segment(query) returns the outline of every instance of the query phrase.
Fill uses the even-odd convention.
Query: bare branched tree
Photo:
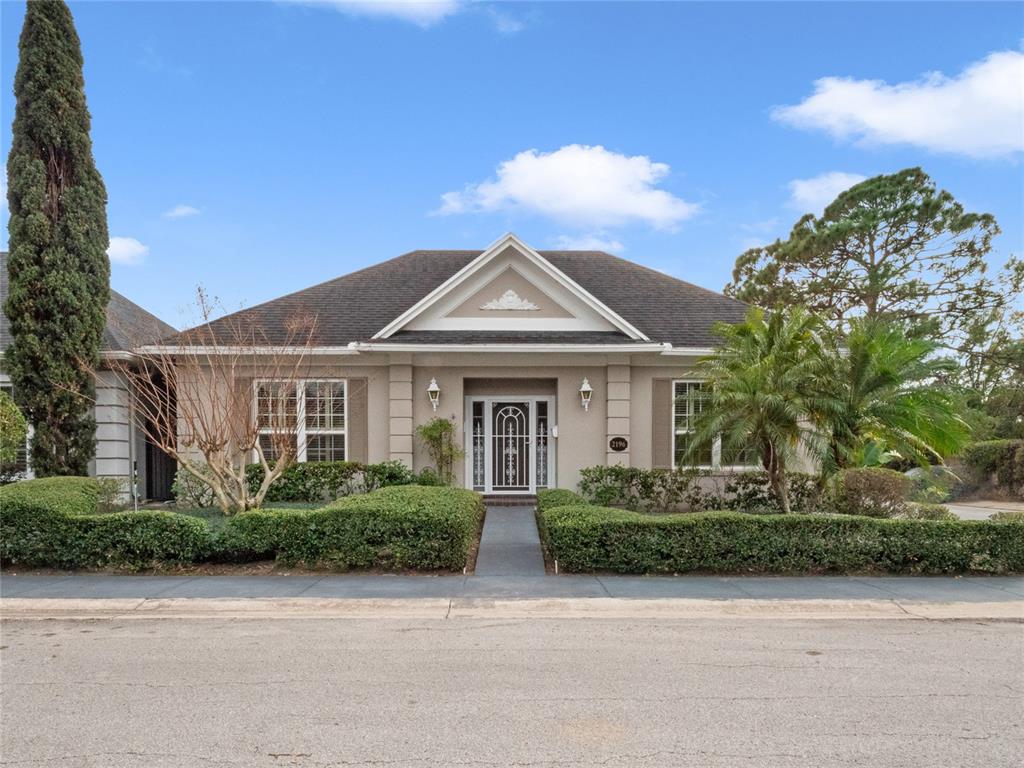
[[[221,510],[227,515],[259,507],[272,483],[295,462],[300,449],[298,385],[307,377],[316,319],[311,315],[297,315],[285,324],[284,336],[270,337],[256,319],[244,314],[213,321],[214,302],[199,288],[197,306],[203,322],[175,337],[137,346],[133,354],[122,359],[104,360],[105,367],[123,378],[133,393],[135,422],[151,442],[177,461],[178,467],[211,489]],[[251,491],[245,467],[254,461],[263,468],[263,478],[257,490]]]

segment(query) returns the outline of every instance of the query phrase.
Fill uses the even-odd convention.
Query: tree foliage
[[[62,0],[28,2],[19,44],[20,57],[14,83],[16,103],[8,165],[10,293],[5,306],[14,341],[4,357],[18,400],[34,429],[30,459],[36,475],[84,475],[95,446],[95,425],[92,413],[94,382],[89,367],[98,361],[109,295],[109,269],[105,187],[93,161],[90,134],[90,116],[86,105],[80,45],[69,9]]]
[[[27,423],[11,397],[6,391],[0,390],[0,469],[5,465],[10,465],[17,461],[19,451],[24,447],[27,433]]]
[[[968,442],[971,430],[959,414],[959,403],[941,381],[957,369],[954,361],[934,356],[936,343],[920,338],[909,338],[899,329],[878,321],[861,318],[851,322],[849,332],[841,341],[842,346],[832,345],[828,353],[831,372],[824,380],[829,389],[832,408],[818,419],[829,436],[828,470],[870,463],[864,458],[880,448],[920,464],[941,463],[944,457],[954,454]]]
[[[841,330],[858,315],[885,321],[940,341],[945,346],[965,353],[983,349],[993,326],[999,323],[1024,282],[1024,264],[1013,258],[1008,263],[1001,283],[987,272],[986,258],[1000,230],[992,214],[968,212],[948,191],[940,190],[921,168],[911,168],[870,178],[841,193],[820,215],[806,214],[794,226],[787,239],[746,251],[738,258],[726,294],[763,307],[803,305]]]
[[[827,369],[820,323],[815,316],[800,307],[789,312],[775,311],[768,317],[762,309],[753,308],[743,323],[716,327],[723,340],[715,354],[699,363],[698,374],[709,390],[689,449],[693,454],[720,435],[724,451],[752,445],[757,447],[774,493],[784,513],[790,512],[787,475],[803,449],[818,457],[824,453],[824,437],[810,416],[831,411],[828,388],[823,384]]]

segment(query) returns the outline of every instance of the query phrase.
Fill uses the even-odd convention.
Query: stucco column
[[[609,364],[607,368],[607,408],[605,444],[607,465],[630,466],[630,402],[631,370],[629,364]],[[623,451],[615,451],[609,446],[614,438],[623,438],[628,446]]]
[[[389,456],[391,460],[399,460],[413,469],[413,366],[409,364],[394,364],[389,365]]]

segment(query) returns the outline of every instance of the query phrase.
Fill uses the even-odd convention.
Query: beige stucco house
[[[745,304],[600,251],[537,251],[510,233],[483,251],[417,251],[214,321],[213,330],[239,320],[258,325],[270,340],[285,338],[287,318],[301,312],[317,316],[319,330],[310,377],[297,385],[300,413],[319,415],[300,422],[299,460],[401,461],[418,470],[430,463],[415,437],[415,427],[439,415],[453,420],[466,454],[457,474],[459,484],[490,494],[529,494],[546,487],[574,488],[583,467],[606,464],[671,467],[685,448],[701,385],[692,375],[693,364],[713,347],[715,321],[738,322],[746,314]],[[745,464],[743,456],[725,456],[717,445],[702,458],[705,465],[718,468]]]

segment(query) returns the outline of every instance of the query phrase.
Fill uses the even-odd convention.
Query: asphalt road
[[[1024,747],[1024,625],[1014,622],[766,619],[479,619],[115,618],[84,620],[8,620],[2,625],[0,764],[16,766],[147,766],[403,766],[702,766],[826,766],[1018,766]]]

